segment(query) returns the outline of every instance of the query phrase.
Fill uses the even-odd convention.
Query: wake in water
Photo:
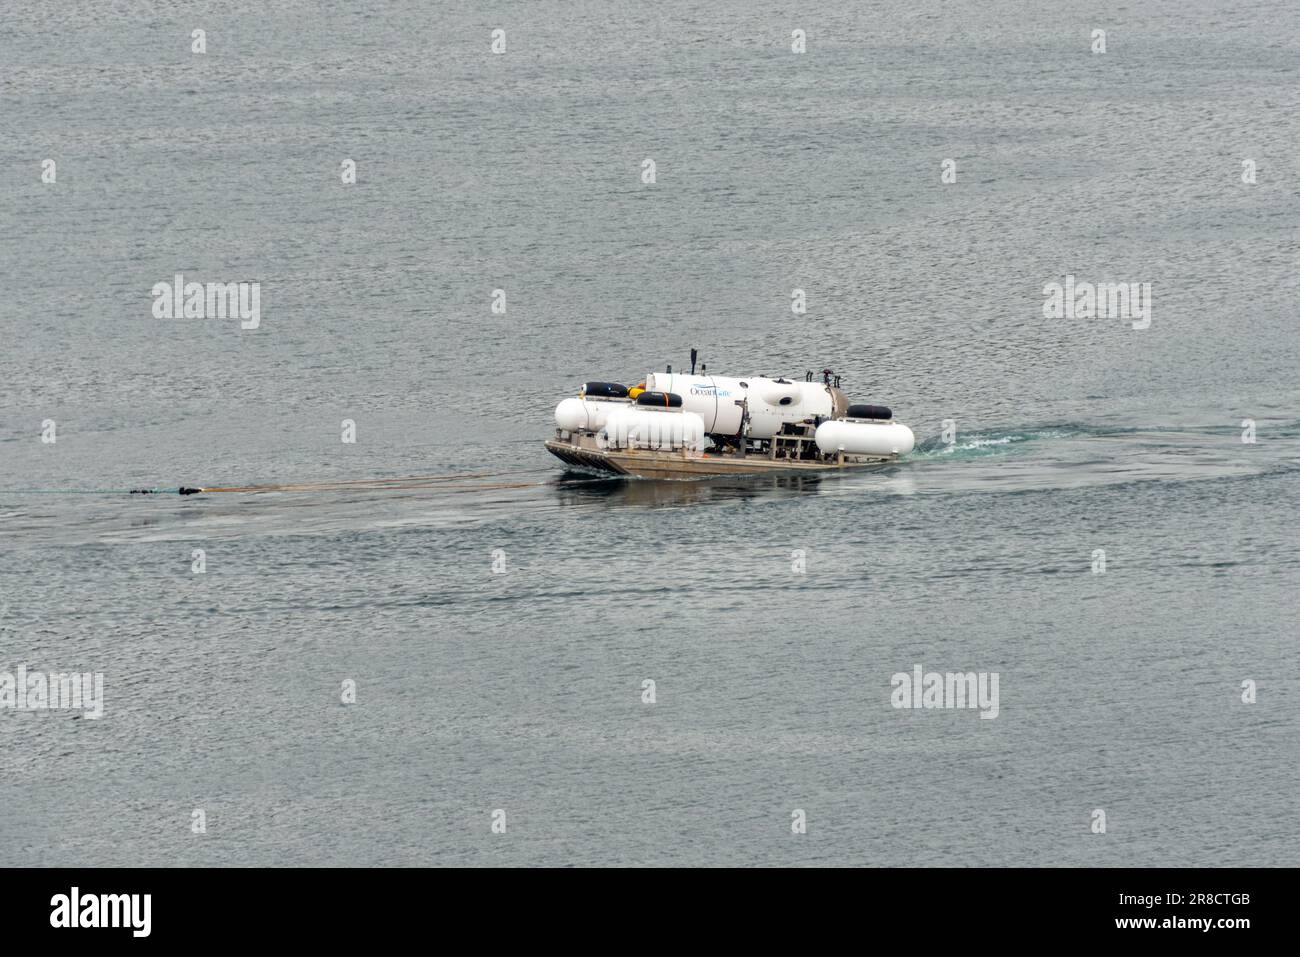
[[[525,488],[546,483],[532,482],[502,482],[488,483],[474,480],[517,476],[551,470],[531,469],[506,472],[489,472],[417,476],[397,478],[258,485],[205,487],[199,490],[204,493],[233,493],[256,494],[278,492],[339,492],[405,490],[430,488],[445,489],[496,489]]]
[[[944,433],[921,440],[912,453],[890,466],[860,474],[826,474],[843,491],[859,489],[907,493],[927,491],[1041,489],[1153,479],[1187,481],[1295,469],[1300,463],[1300,422],[1267,422],[1246,442],[1241,431],[1228,426],[1188,427],[1166,426],[1122,427],[1064,423],[994,430]],[[348,494],[396,491],[497,492],[590,482],[625,485],[656,480],[586,476],[549,467],[461,473],[259,484],[130,488],[43,489],[37,488],[0,490],[4,495],[263,495],[275,493]],[[679,480],[667,484],[717,483],[716,477]],[[817,483],[805,483],[808,490],[817,489]]]
[[[1235,447],[1260,445],[1266,442],[1277,449],[1283,443],[1295,453],[1300,435],[1300,422],[1278,422],[1269,424],[1263,431],[1252,434],[1253,441],[1243,441],[1244,430],[1225,425],[1205,426],[1095,426],[1082,423],[1066,423],[991,431],[951,432],[920,440],[909,459],[921,459],[939,456],[966,456],[996,453],[1002,447],[1015,447],[1035,443],[1103,440],[1126,446],[1138,439],[1153,447],[1184,447],[1199,440],[1207,447]]]
[[[0,494],[26,495],[49,494],[122,495],[164,495],[169,494],[188,495],[222,493],[259,494],[289,492],[342,492],[404,490],[428,488],[447,489],[495,489],[524,488],[547,483],[531,482],[508,482],[488,483],[475,480],[499,477],[511,477],[554,470],[544,469],[530,469],[505,472],[488,472],[332,481],[232,486],[176,487],[157,487],[122,489],[18,489],[0,490]]]
[[[895,492],[1033,491],[1155,481],[1182,482],[1262,476],[1295,470],[1300,463],[1300,424],[1293,421],[1260,422],[1237,428],[1230,425],[1196,426],[1099,426],[1081,423],[1058,423],[1019,428],[951,433],[925,438],[904,464],[911,466],[892,484]]]

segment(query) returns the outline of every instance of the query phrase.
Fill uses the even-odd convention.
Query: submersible
[[[696,350],[692,349],[690,374],[650,373],[633,388],[606,381],[587,381],[576,396],[563,399],[555,409],[556,436],[546,441],[546,448],[569,465],[611,474],[668,479],[768,473],[777,471],[824,472],[866,467],[894,461],[914,448],[914,435],[906,425],[895,421],[889,407],[850,403],[833,371],[824,369],[819,380],[809,371],[802,380],[761,376],[735,377],[695,374]]]

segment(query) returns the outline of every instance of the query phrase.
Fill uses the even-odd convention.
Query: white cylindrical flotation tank
[[[615,410],[629,408],[628,401],[588,399],[578,397],[571,397],[563,400],[556,407],[554,416],[557,427],[565,431],[572,432],[580,431],[597,432],[603,427],[609,415]]]
[[[841,450],[849,454],[874,455],[908,454],[914,447],[915,441],[913,433],[907,426],[891,421],[869,422],[852,422],[840,420],[833,420],[822,423],[816,430],[815,439],[817,445],[822,452],[832,454]]]
[[[662,409],[623,406],[608,416],[597,437],[601,448],[622,449],[650,449],[664,451],[676,451],[687,449],[703,452],[706,432],[703,417],[693,412],[676,409]]]

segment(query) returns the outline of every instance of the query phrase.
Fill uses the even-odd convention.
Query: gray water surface
[[[1296,313],[1300,243],[1300,9],[1289,3],[982,4],[403,3],[55,4],[6,10],[0,50],[0,669],[103,672],[104,717],[0,708],[0,865],[1299,865],[1296,590],[1300,583],[1300,349]],[[889,404],[919,437],[901,464],[855,475],[662,483],[606,481],[568,473],[542,449],[555,404],[586,378],[633,383],[698,346],[715,374],[788,374],[833,367],[854,399]],[[200,281],[260,281],[262,323],[153,317],[151,288],[179,273]],[[999,673],[1000,713],[892,708],[891,675],[924,669]],[[1153,320],[1043,318],[1043,287],[1070,274],[1094,282],[1152,282]],[[130,488],[318,483],[405,476],[444,477],[407,489],[129,496]]]

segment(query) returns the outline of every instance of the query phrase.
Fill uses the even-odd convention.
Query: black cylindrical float
[[[892,410],[887,407],[865,404],[855,404],[849,406],[847,412],[847,418],[880,419],[887,420],[892,418]]]
[[[636,399],[637,405],[671,408],[680,408],[683,404],[682,396],[678,394],[658,391],[646,391],[639,394]]]

